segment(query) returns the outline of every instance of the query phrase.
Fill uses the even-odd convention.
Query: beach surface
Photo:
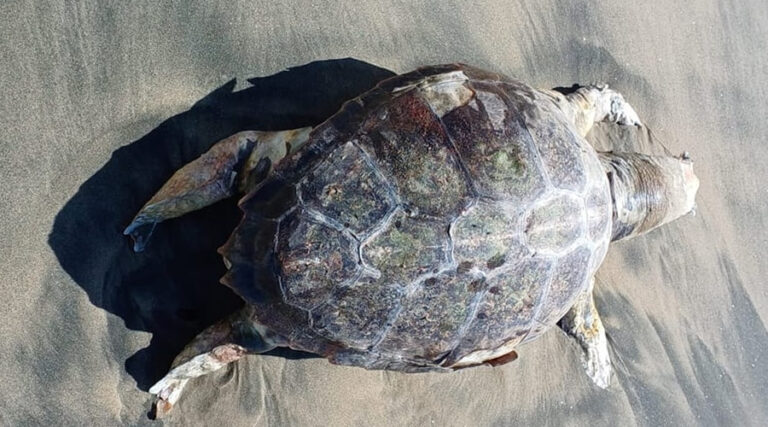
[[[0,29],[0,234],[0,425],[222,425],[233,426],[554,425],[768,425],[768,262],[768,148],[768,53],[768,8],[763,0],[674,2],[438,1],[310,1],[95,2],[91,1],[3,2]],[[608,390],[596,388],[582,370],[579,346],[557,329],[518,349],[519,360],[496,368],[474,368],[448,374],[406,374],[337,366],[304,354],[285,351],[249,357],[192,383],[170,416],[157,422],[146,417],[152,401],[147,388],[166,372],[174,356],[201,329],[240,307],[241,301],[217,281],[225,269],[216,251],[240,218],[233,199],[159,226],[147,251],[136,254],[122,231],[139,208],[177,168],[206,151],[217,140],[244,129],[277,130],[319,124],[344,102],[389,76],[427,64],[462,62],[510,75],[541,89],[602,81],[624,94],[651,131],[600,125],[589,137],[599,148],[692,155],[700,182],[697,213],[643,236],[613,245],[597,275],[596,298],[608,335],[616,373]]]

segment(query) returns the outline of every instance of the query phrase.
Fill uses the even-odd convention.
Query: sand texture
[[[165,424],[246,426],[473,425],[768,425],[768,305],[767,268],[768,128],[768,8],[763,0],[672,2],[589,2],[303,1],[100,2],[54,1],[4,1],[0,10],[0,175],[3,189],[0,201],[0,425],[160,425],[146,418],[152,400],[146,389],[164,374],[176,353],[201,329],[240,306],[239,299],[217,282],[225,269],[215,251],[240,218],[233,199],[162,225],[145,253],[135,254],[121,232],[141,205],[177,169],[223,137],[243,129],[275,130],[317,124],[333,113],[345,99],[357,95],[385,77],[423,65],[459,61],[508,74],[542,88],[603,81],[625,94],[653,133],[602,125],[589,136],[599,146],[655,152],[691,152],[701,184],[697,213],[639,238],[613,245],[598,274],[596,297],[608,333],[616,374],[608,391],[595,388],[581,369],[579,345],[556,330],[518,349],[519,360],[501,367],[471,369],[449,374],[403,374],[334,366],[323,360],[285,351],[246,359],[193,383]]]

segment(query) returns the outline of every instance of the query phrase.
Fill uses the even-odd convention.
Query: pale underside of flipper
[[[586,136],[595,124],[601,122],[613,123],[624,126],[643,126],[636,111],[625,99],[623,95],[605,85],[587,85],[583,86],[576,86],[572,92],[564,94],[554,90],[541,91],[550,95],[564,113],[575,126],[582,136]]]
[[[588,289],[581,294],[573,306],[560,321],[558,325],[565,333],[576,340],[583,350],[582,362],[587,374],[598,387],[607,388],[610,384],[612,373],[612,366],[608,349],[608,343],[604,327],[596,308],[593,295],[594,278],[592,278]]]
[[[260,354],[273,349],[277,346],[270,338],[270,334],[268,330],[253,319],[249,306],[245,308],[229,317],[209,327],[192,340],[176,358],[172,365],[172,369],[160,380],[150,388],[149,392],[157,397],[154,407],[154,418],[161,418],[171,410],[180,397],[185,387],[191,379],[216,371],[248,354]]]

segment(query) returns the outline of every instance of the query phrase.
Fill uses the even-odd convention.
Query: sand
[[[134,254],[121,232],[136,210],[171,173],[220,138],[242,129],[278,129],[317,124],[345,100],[386,76],[426,64],[461,61],[518,77],[540,88],[603,81],[627,95],[656,138],[602,125],[590,138],[609,147],[630,142],[645,150],[690,151],[701,183],[697,214],[641,237],[614,245],[597,276],[597,302],[608,332],[616,375],[608,391],[595,388],[581,370],[578,345],[556,330],[519,349],[520,360],[502,367],[471,369],[455,373],[409,375],[334,366],[323,360],[287,352],[248,358],[193,384],[165,424],[177,425],[768,425],[768,320],[766,203],[768,175],[768,104],[765,100],[768,83],[768,10],[762,0],[674,2],[436,2],[353,1],[333,2],[205,1],[193,5],[159,2],[4,2],[0,27],[0,170],[3,184],[0,251],[0,425],[150,425],[148,386],[160,377],[184,343],[209,323],[238,307],[239,300],[217,282],[224,269],[215,252],[239,217],[231,200],[161,226],[146,253]]]

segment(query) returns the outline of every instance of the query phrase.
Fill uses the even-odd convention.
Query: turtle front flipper
[[[189,343],[175,359],[168,374],[150,388],[149,392],[157,397],[153,410],[153,418],[160,418],[169,412],[180,397],[184,388],[191,379],[213,372],[239,359],[247,354],[260,354],[276,348],[277,344],[267,329],[252,320],[250,305],[242,310],[204,330]]]
[[[254,131],[246,131],[235,134],[214,144],[208,152],[178,170],[143,207],[124,231],[124,235],[131,235],[134,241],[134,250],[138,252],[144,249],[157,223],[177,217],[212,204],[235,194],[238,190],[246,191],[266,177],[272,171],[272,166],[288,154],[292,153],[307,140],[311,127],[292,130],[272,132]]]
[[[587,374],[598,387],[607,388],[610,383],[612,372],[612,367],[608,350],[607,339],[604,327],[595,306],[593,294],[594,278],[591,278],[589,288],[580,295],[576,302],[560,321],[558,325],[564,332],[578,341],[584,352],[583,357],[583,363]]]
[[[568,118],[572,121],[582,136],[586,136],[594,125],[599,122],[609,122],[629,126],[642,126],[639,116],[632,106],[624,99],[623,95],[605,85],[588,85],[584,86],[574,86],[576,89],[564,94],[554,90],[544,92],[549,94],[555,101]]]

